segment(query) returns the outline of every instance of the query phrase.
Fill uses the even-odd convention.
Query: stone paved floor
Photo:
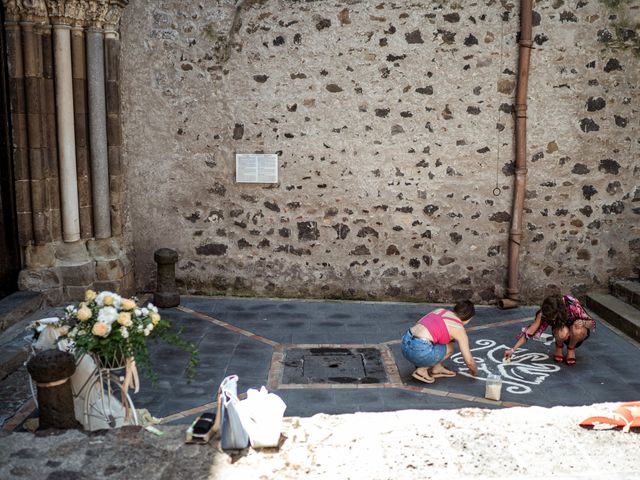
[[[537,308],[530,307],[508,310],[480,306],[468,328],[474,353],[480,365],[479,380],[459,374],[456,378],[439,379],[430,386],[413,380],[410,375],[414,368],[400,354],[399,340],[404,331],[433,306],[420,304],[190,297],[183,297],[180,307],[161,312],[184,331],[184,336],[198,345],[201,359],[195,380],[189,385],[182,373],[186,357],[165,346],[154,349],[158,367],[159,382],[155,386],[146,381],[134,400],[137,407],[148,408],[153,415],[175,422],[187,422],[196,411],[211,408],[217,386],[226,375],[239,375],[239,393],[265,384],[287,402],[287,416],[308,416],[318,413],[348,413],[360,411],[386,411],[402,409],[435,409],[477,406],[493,408],[518,404],[545,406],[590,404],[599,402],[633,400],[640,397],[640,378],[633,372],[640,359],[638,345],[600,322],[595,333],[578,352],[578,364],[573,367],[555,364],[551,358],[552,347],[536,341],[528,342],[526,351],[509,364],[501,364],[502,352],[514,343],[516,332],[529,321]],[[280,383],[282,351],[301,345],[374,345],[387,353],[389,382],[382,384],[360,385],[338,384],[293,385]],[[501,373],[505,382],[501,403],[483,399],[487,373]],[[459,357],[449,360],[449,365],[456,370],[464,367]]]
[[[196,376],[190,384],[184,376],[187,354],[166,345],[151,345],[158,382],[154,386],[143,376],[140,392],[132,396],[136,407],[148,409],[151,414],[167,423],[189,423],[199,412],[212,410],[217,388],[224,376],[236,373],[239,377],[238,392],[265,385],[282,397],[287,405],[286,416],[310,416],[317,413],[339,414],[362,411],[373,412],[407,409],[449,409],[474,406],[489,408],[517,405],[555,406],[560,405],[573,406],[604,402],[637,400],[640,396],[640,381],[636,367],[640,362],[640,350],[636,343],[600,322],[596,331],[578,352],[578,364],[573,367],[555,364],[551,358],[552,346],[531,340],[509,365],[501,363],[502,351],[514,343],[516,333],[531,320],[536,308],[526,307],[510,310],[481,306],[468,328],[474,354],[480,367],[479,378],[466,377],[460,356],[449,359],[449,367],[461,371],[456,378],[438,379],[434,384],[426,385],[411,378],[412,366],[400,354],[399,340],[403,332],[434,305],[414,304],[206,297],[183,297],[179,307],[160,312],[183,331],[183,337],[199,346],[200,358]],[[372,346],[381,350],[388,378],[388,382],[376,384],[314,384],[302,385],[282,383],[282,358],[287,349],[305,346]],[[488,373],[501,373],[504,382],[501,402],[484,400],[485,381]]]

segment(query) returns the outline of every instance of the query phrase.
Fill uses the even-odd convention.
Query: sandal
[[[435,379],[432,377],[428,375],[426,376],[419,373],[418,374],[417,370],[412,373],[412,377],[417,380],[429,384],[434,383]]]
[[[566,360],[566,364],[569,366],[574,366],[576,363],[576,359],[575,357],[573,358],[567,358]],[[567,348],[568,352],[571,351],[575,351],[575,347],[572,347],[568,346]]]
[[[441,372],[431,372],[431,376],[435,379],[436,378],[446,378],[455,377],[456,373],[452,371],[448,370],[445,370]]]
[[[553,358],[556,363],[560,363],[564,362],[564,355],[562,354],[558,355],[557,353]],[[556,348],[563,348],[563,344],[559,345],[557,343],[555,344]]]

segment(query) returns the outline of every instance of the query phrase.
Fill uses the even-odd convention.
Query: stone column
[[[162,248],[155,251],[154,255],[154,259],[157,264],[157,283],[153,303],[160,308],[170,308],[180,305],[180,297],[177,289],[175,275],[175,265],[178,260],[178,255],[176,251],[168,248]]]
[[[23,15],[27,20],[21,22],[23,46],[23,60],[27,123],[30,181],[30,187],[34,240],[36,245],[42,245],[51,241],[48,225],[47,216],[46,174],[44,162],[41,96],[41,87],[43,82],[42,51],[41,37],[35,30],[35,24],[30,10]]]
[[[5,21],[8,64],[8,77],[9,99],[13,142],[12,146],[14,165],[16,208],[19,244],[24,247],[30,244],[33,240],[33,226],[32,222],[30,184],[28,145],[24,83],[24,76],[22,46],[19,21],[20,17],[20,9],[16,4],[16,0],[3,0],[5,12]]]
[[[87,79],[89,107],[89,122],[92,182],[94,233],[95,239],[102,239],[111,237],[109,177],[106,122],[104,32],[102,26],[108,6],[107,0],[96,0],[89,2],[90,8],[87,13],[90,25],[86,32],[87,66]]]
[[[65,429],[78,427],[79,425],[75,418],[74,409],[74,401],[69,379],[74,373],[76,368],[74,358],[72,354],[55,349],[50,349],[38,353],[27,363],[27,369],[36,384],[37,388],[39,415],[39,430],[44,430],[50,428]]]
[[[76,146],[76,161],[78,188],[79,208],[81,238],[86,239],[93,237],[93,230],[91,184],[91,172],[88,149],[88,129],[87,92],[85,42],[85,35],[82,27],[77,26],[72,29],[71,41],[72,53],[72,65],[74,108],[74,127]]]
[[[50,227],[51,238],[55,241],[62,240],[62,231],[60,205],[60,196],[58,166],[58,154],[57,149],[55,95],[53,49],[51,30],[50,24],[41,25],[42,39],[43,83],[42,88],[42,112],[44,143],[46,147],[46,155],[44,161],[48,172],[46,180],[47,186]]]
[[[76,168],[72,73],[71,50],[71,25],[78,20],[77,16],[81,11],[76,0],[46,0],[53,26],[57,120],[57,126],[62,208],[63,241],[68,242],[74,242],[80,239],[79,213]]]
[[[110,184],[111,216],[111,232],[113,236],[121,236],[123,229],[123,198],[124,186],[121,161],[122,135],[120,108],[120,87],[119,83],[120,73],[119,67],[120,41],[118,32],[119,24],[123,9],[128,4],[128,0],[109,0],[109,8],[106,14],[104,27],[105,33],[105,65],[106,87],[107,137]]]

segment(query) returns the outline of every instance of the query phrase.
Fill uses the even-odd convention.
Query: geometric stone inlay
[[[310,384],[325,383],[358,384],[387,383],[387,376],[383,364],[381,353],[377,348],[343,348],[318,347],[314,348],[294,348],[285,350],[282,384]]]

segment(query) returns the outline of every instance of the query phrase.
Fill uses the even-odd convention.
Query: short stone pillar
[[[175,277],[175,265],[178,260],[178,255],[176,251],[168,248],[160,248],[154,254],[154,261],[158,264],[157,271],[157,284],[153,303],[157,306],[163,308],[177,307],[180,303],[180,297],[177,289]]]
[[[50,349],[39,352],[28,362],[27,369],[37,387],[37,391],[39,415],[39,430],[51,428],[62,429],[76,428],[80,426],[75,417],[74,408],[74,402],[69,379],[75,371],[76,367],[74,358],[72,354],[55,349]]]

